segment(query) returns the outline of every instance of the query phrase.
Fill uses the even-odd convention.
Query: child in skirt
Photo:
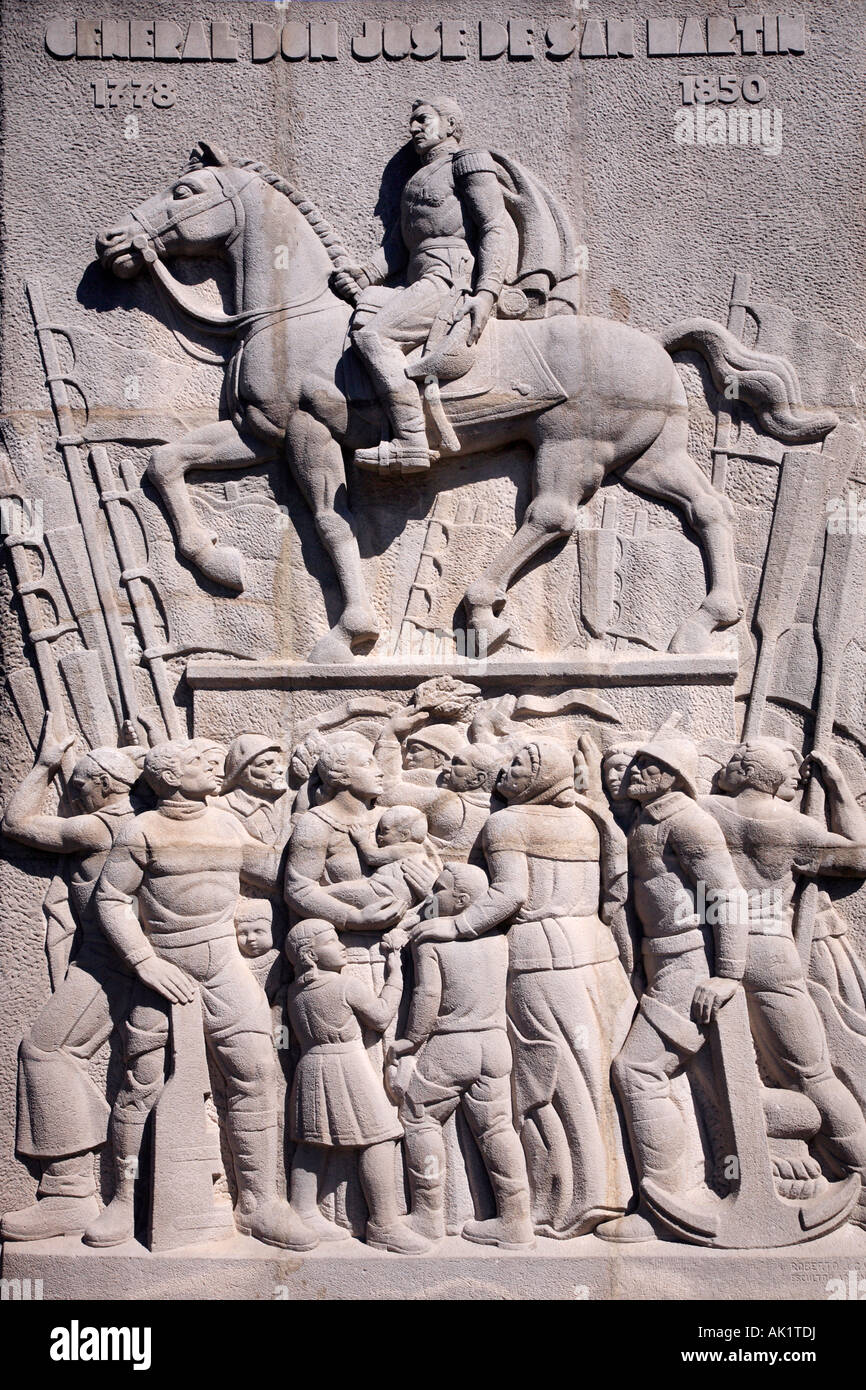
[[[367,1243],[376,1248],[402,1253],[423,1253],[430,1244],[405,1224],[398,1207],[395,1144],[403,1132],[387,1097],[382,1079],[364,1045],[360,1022],[381,1033],[396,1016],[403,988],[400,949],[406,938],[396,932],[382,939],[386,951],[385,982],[378,996],[364,981],[343,971],[349,956],[332,925],[321,919],[307,919],[290,928],[285,948],[297,974],[287,996],[288,1015],[301,1049],[289,1100],[289,1129],[297,1145],[292,1165],[292,1201],[305,1224],[322,1239],[342,1239],[343,1231],[327,1220],[318,1209],[318,1153],[321,1147],[358,1150],[359,1175],[368,1209]]]

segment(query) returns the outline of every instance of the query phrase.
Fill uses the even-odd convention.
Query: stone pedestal
[[[243,1236],[158,1256],[136,1243],[107,1252],[92,1251],[73,1238],[5,1247],[2,1279],[21,1282],[23,1296],[41,1279],[44,1300],[85,1299],[199,1300],[204,1299],[315,1301],[328,1300],[532,1300],[569,1301],[624,1300],[826,1300],[850,1283],[849,1270],[866,1279],[866,1234],[850,1227],[807,1245],[772,1252],[714,1251],[659,1241],[616,1247],[590,1236],[562,1242],[540,1238],[530,1255],[472,1246],[458,1237],[448,1237],[431,1256],[413,1257],[383,1254],[353,1239],[338,1247],[321,1247],[308,1254],[279,1253]],[[7,1296],[16,1297],[14,1283]]]

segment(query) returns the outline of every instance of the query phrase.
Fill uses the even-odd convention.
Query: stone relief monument
[[[85,19],[64,2],[2,6],[5,61],[2,409],[4,974],[0,1182],[4,1279],[52,1277],[51,1297],[316,1298],[590,1297],[813,1298],[866,1244],[866,721],[862,234],[850,189],[859,185],[863,13],[822,3],[802,17],[684,4],[625,17],[605,4],[453,7],[218,0],[204,18],[154,0]],[[830,163],[805,118],[830,84],[845,88]],[[815,208],[834,207],[833,238],[815,234]]]

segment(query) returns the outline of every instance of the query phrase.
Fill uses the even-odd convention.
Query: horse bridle
[[[232,186],[218,167],[210,166],[207,171],[216,179],[221,195],[214,195],[203,205],[197,203],[200,195],[196,196],[196,207],[169,217],[159,230],[150,225],[140,211],[128,213],[131,223],[141,228],[144,236],[143,243],[140,236],[133,238],[133,244],[149,264],[154,257],[166,254],[167,249],[163,239],[166,234],[185,222],[221,206],[226,202],[231,202],[235,213],[235,225],[225,243],[226,247],[230,247],[244,231],[246,219],[246,213],[240,194],[257,175],[251,173],[239,187]],[[199,170],[188,170],[190,175]]]
[[[163,265],[161,257],[167,253],[164,238],[167,233],[191,219],[230,202],[235,212],[235,224],[224,244],[227,249],[243,234],[246,224],[246,211],[240,195],[258,175],[254,171],[237,187],[226,178],[226,171],[214,166],[207,166],[208,172],[215,178],[220,191],[203,204],[196,199],[197,206],[171,216],[157,230],[140,211],[128,213],[130,222],[142,230],[131,239],[131,246],[140,253],[160,293],[167,296],[173,305],[197,323],[219,334],[233,334],[249,326],[265,327],[260,321],[275,315],[292,316],[294,310],[298,313],[309,312],[328,292],[327,282],[313,293],[300,300],[257,309],[243,310],[232,315],[191,302],[180,285]],[[243,264],[239,268],[238,299],[243,302]]]

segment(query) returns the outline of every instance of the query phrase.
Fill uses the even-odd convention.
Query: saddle
[[[429,341],[406,357],[406,375],[421,385],[431,445],[445,455],[461,452],[456,430],[464,426],[529,414],[558,405],[569,398],[536,344],[538,320],[491,319],[477,344],[469,348],[466,341],[469,325],[468,317],[442,333],[434,345]],[[338,371],[339,384],[350,404],[367,407],[378,399],[363,364],[348,343]]]

